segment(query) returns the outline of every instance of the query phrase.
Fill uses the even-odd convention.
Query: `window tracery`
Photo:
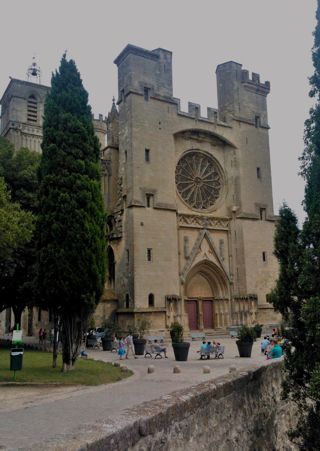
[[[175,177],[177,189],[184,202],[193,209],[200,210],[207,210],[212,208],[220,195],[222,187],[222,177],[214,158],[210,155],[200,151],[191,151],[184,154],[177,164]]]

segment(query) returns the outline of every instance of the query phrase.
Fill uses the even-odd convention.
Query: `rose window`
[[[221,174],[215,161],[210,155],[197,151],[192,151],[183,156],[179,161],[176,168],[176,184],[178,192],[186,204],[192,208],[198,210],[207,210],[213,207],[220,194],[222,186]]]

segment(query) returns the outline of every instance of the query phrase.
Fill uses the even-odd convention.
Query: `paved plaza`
[[[0,387],[0,449],[12,450],[23,449],[58,449],[62,442],[81,435],[83,429],[94,430],[94,424],[102,420],[111,428],[119,422],[127,409],[170,393],[223,375],[229,372],[230,366],[236,366],[239,371],[268,364],[265,358],[259,351],[259,342],[255,342],[251,358],[239,358],[235,341],[227,338],[220,340],[225,346],[225,359],[200,361],[197,352],[201,342],[197,341],[191,343],[188,362],[175,362],[171,345],[168,345],[168,359],[147,359],[142,356],[137,359],[130,359],[122,361],[128,368],[133,370],[134,375],[120,382],[96,387],[18,387]],[[119,361],[118,356],[114,353],[95,350],[89,351],[89,357],[96,359],[110,362]],[[173,374],[173,367],[178,364],[181,369],[181,374]],[[155,368],[155,372],[147,375],[147,367],[152,364]],[[203,374],[202,368],[206,364],[212,371],[208,374]]]

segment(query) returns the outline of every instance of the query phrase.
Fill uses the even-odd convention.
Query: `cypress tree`
[[[299,318],[300,302],[297,296],[298,288],[298,280],[300,272],[301,249],[300,238],[300,232],[297,219],[293,211],[285,204],[279,210],[280,219],[276,226],[275,236],[274,241],[275,249],[274,253],[279,262],[279,276],[275,288],[268,297],[269,302],[272,302],[276,311],[280,312],[287,322],[292,317],[292,312],[296,312]]]
[[[279,230],[285,231],[285,220],[284,211],[280,212],[281,219],[277,230],[275,242],[275,251],[280,263],[280,273],[277,285],[270,298],[276,308],[283,314],[289,325],[291,345],[285,353],[285,367],[284,394],[297,403],[299,417],[295,431],[291,431],[292,438],[298,442],[300,449],[309,450],[320,450],[320,289],[320,0],[318,0],[316,13],[317,23],[314,35],[314,46],[312,52],[314,73],[310,80],[311,89],[309,94],[314,100],[314,105],[310,110],[310,117],[305,121],[304,151],[300,159],[301,163],[301,171],[306,183],[305,187],[304,208],[307,215],[301,232],[296,231],[292,234],[287,230],[288,236],[284,233],[279,234]]]
[[[42,302],[54,312],[55,318],[59,318],[62,329],[63,370],[71,369],[75,363],[88,318],[98,303],[103,290],[105,274],[105,217],[101,192],[100,173],[100,153],[98,140],[94,134],[91,111],[88,101],[88,95],[83,86],[80,75],[73,60],[69,60],[63,55],[59,69],[52,77],[51,90],[46,99],[43,130],[42,157],[39,173],[40,183],[39,206],[39,217],[37,227],[37,233],[39,254],[38,267],[38,281]]]
[[[301,160],[302,173],[306,181],[304,203],[306,214],[306,219],[303,226],[302,237],[304,250],[302,270],[300,277],[300,284],[304,299],[301,316],[305,329],[305,336],[304,367],[303,380],[301,384],[301,397],[305,396],[304,410],[305,414],[298,430],[298,434],[302,439],[304,449],[320,449],[320,390],[312,390],[316,385],[320,388],[319,380],[320,358],[320,224],[320,0],[318,0],[316,15],[317,22],[314,34],[314,44],[312,52],[312,57],[314,68],[314,73],[310,78],[311,89],[309,94],[314,100],[314,105],[310,111],[310,117],[305,123],[305,148]]]

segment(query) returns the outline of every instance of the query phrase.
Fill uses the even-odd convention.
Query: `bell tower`
[[[14,146],[17,151],[22,147],[26,147],[37,152],[41,152],[42,130],[45,98],[50,88],[41,84],[41,71],[34,58],[27,70],[27,80],[20,80],[10,77],[10,81],[0,101],[1,109],[1,121],[0,134],[8,139]]]

